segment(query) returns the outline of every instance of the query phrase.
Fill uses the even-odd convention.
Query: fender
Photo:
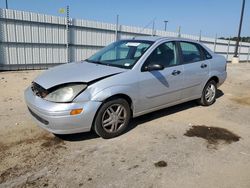
[[[111,97],[118,94],[124,94],[131,98],[132,101],[135,102],[137,97],[137,93],[129,86],[123,85],[116,85],[104,89],[96,93],[91,96],[91,100],[95,101],[102,102],[110,97]]]

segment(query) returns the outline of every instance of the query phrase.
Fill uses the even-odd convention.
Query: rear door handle
[[[206,68],[207,66],[207,64],[203,63],[202,65],[201,63],[201,68]]]
[[[178,70],[174,70],[172,73],[172,75],[174,75],[175,76],[180,74],[182,72]]]

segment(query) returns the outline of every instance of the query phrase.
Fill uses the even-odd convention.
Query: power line
[[[153,26],[156,18],[155,18],[152,20],[142,28],[139,32],[140,35],[145,29],[146,28],[148,28],[150,24],[151,25],[153,22]]]

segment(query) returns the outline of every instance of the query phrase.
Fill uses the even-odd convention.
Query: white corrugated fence
[[[85,59],[101,48],[116,40],[116,36],[120,39],[129,38],[140,35],[154,35],[170,37],[178,37],[180,34],[182,38],[185,38],[199,40],[209,47],[209,48],[217,53],[224,55],[229,62],[232,58],[235,47],[235,42],[231,41],[192,35],[182,34],[175,32],[168,32],[159,30],[145,29],[138,27],[120,25],[118,27],[114,24],[78,19],[70,19],[69,29],[67,32],[67,19],[63,17],[59,17],[42,14],[6,9],[0,9],[0,70],[9,70],[46,68],[58,64]],[[239,53],[240,61],[250,61],[250,43],[240,42]],[[116,27],[119,30],[116,32]]]

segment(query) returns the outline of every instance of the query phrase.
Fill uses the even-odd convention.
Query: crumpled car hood
[[[98,64],[90,63],[89,63],[85,61],[81,62],[78,62],[70,63],[58,66],[55,67],[43,72],[43,73],[36,78],[35,78],[34,82],[35,82],[41,86],[46,89],[48,89],[52,87],[66,83],[78,82],[82,82],[87,83],[100,78],[119,73],[124,72],[127,70],[125,69]]]

